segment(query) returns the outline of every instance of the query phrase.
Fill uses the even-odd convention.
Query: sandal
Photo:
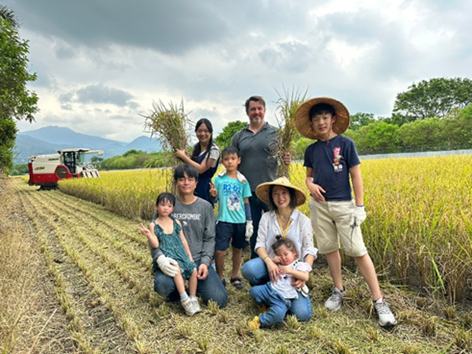
[[[233,277],[235,278],[231,278],[230,283],[238,290],[242,290],[244,288],[244,284],[242,283],[241,278],[237,277]]]

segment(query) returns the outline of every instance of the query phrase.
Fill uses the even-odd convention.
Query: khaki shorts
[[[355,207],[354,201],[317,202],[311,197],[309,201],[310,217],[317,242],[317,246],[321,254],[327,254],[340,249],[340,243],[342,244],[345,254],[354,257],[361,257],[368,253],[363,240],[361,228],[358,226],[353,229],[350,225],[351,215]]]

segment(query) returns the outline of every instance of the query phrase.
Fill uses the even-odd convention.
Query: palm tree
[[[0,5],[0,18],[9,22],[12,27],[17,28],[19,27],[19,23],[17,19],[13,10],[4,5]]]

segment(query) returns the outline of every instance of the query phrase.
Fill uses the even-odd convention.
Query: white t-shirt
[[[214,142],[207,157],[205,158],[209,159],[213,159],[215,160],[212,166],[210,167],[217,167],[218,158],[220,157],[220,151],[218,147]],[[206,152],[206,150],[200,153],[199,157],[205,154]]]
[[[298,292],[292,283],[294,277],[289,274],[285,274],[276,282],[271,282],[272,288],[280,293],[284,298],[289,299],[298,299]],[[302,271],[306,271],[311,272],[312,268],[308,263],[296,260],[287,266],[295,270]]]
[[[318,250],[314,245],[313,236],[313,231],[311,221],[307,216],[303,214],[297,209],[295,209],[290,216],[291,223],[288,230],[286,237],[293,242],[301,261],[304,260],[307,255],[317,256]],[[276,256],[271,246],[272,244],[276,242],[276,236],[282,234],[275,211],[271,211],[263,214],[259,224],[258,235],[255,247],[255,251],[261,247],[265,249],[270,257],[273,258]]]

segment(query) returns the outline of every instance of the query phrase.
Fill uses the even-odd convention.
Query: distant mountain
[[[48,126],[37,130],[18,133],[16,141],[15,150],[16,155],[14,164],[28,163],[28,157],[32,155],[47,154],[51,154],[66,148],[76,148],[81,147],[93,150],[104,150],[103,158],[109,158],[117,155],[121,155],[132,149],[144,151],[148,153],[160,151],[161,147],[158,141],[145,136],[138,137],[130,143],[126,143],[94,136],[77,133],[68,128],[55,126]]]
[[[137,138],[127,145],[127,151],[132,149],[145,151],[150,153],[149,148],[151,146],[155,148],[154,152],[155,151],[160,151],[161,149],[160,143],[154,138],[150,139],[151,138],[144,136],[142,136]]]

